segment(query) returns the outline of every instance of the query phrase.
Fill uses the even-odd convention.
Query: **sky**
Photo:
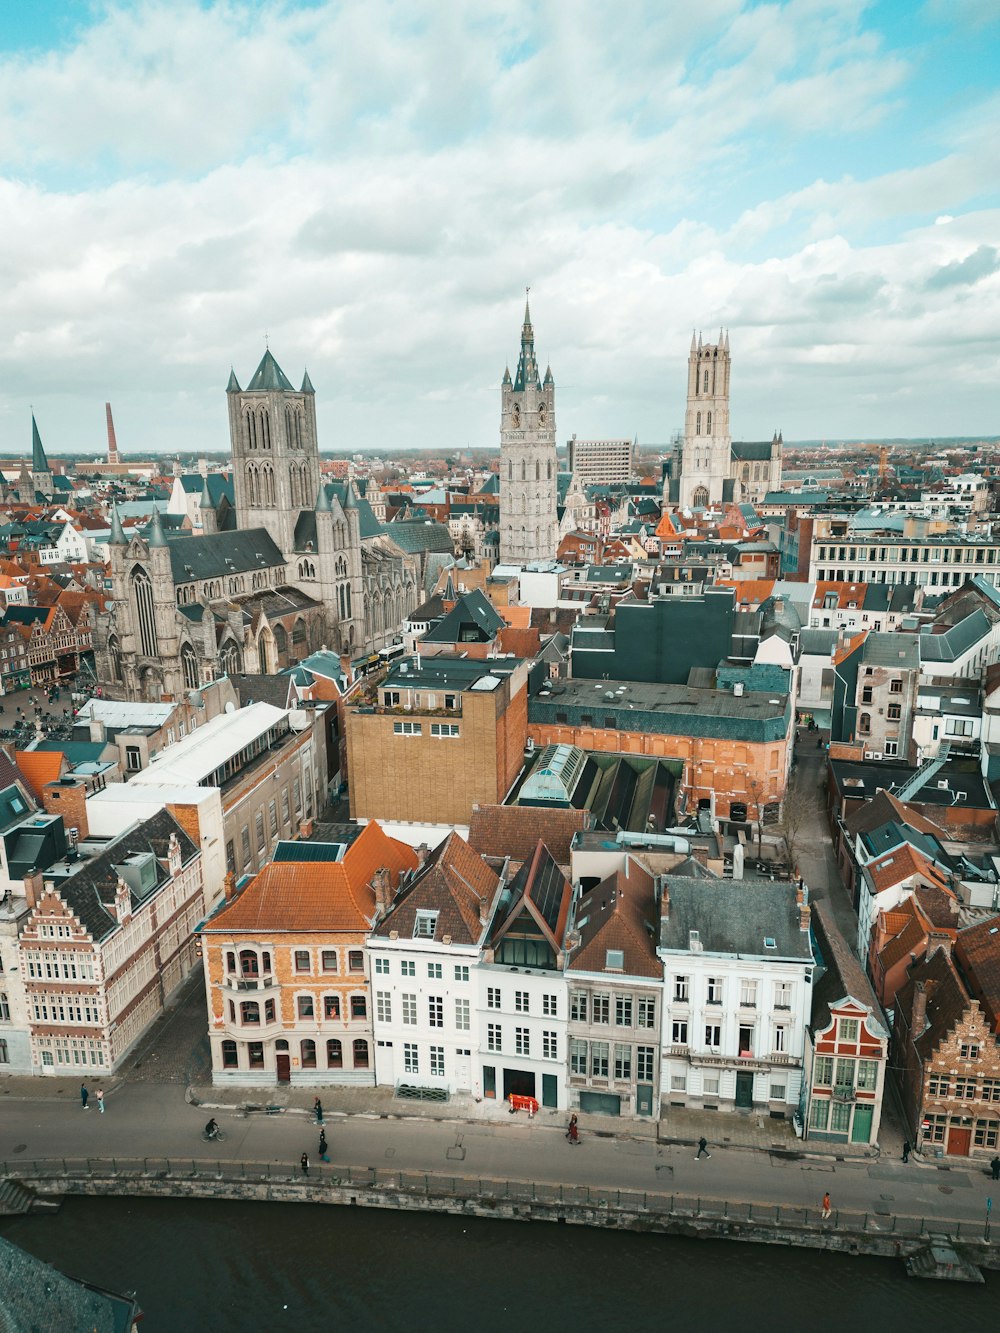
[[[697,0],[339,0],[0,1],[0,456],[30,450],[32,408],[48,453],[104,447],[104,401],[111,400],[122,451],[228,450],[225,390],[231,366],[245,385],[268,346],[295,385],[309,368],[323,450],[496,447],[503,368],[516,363],[527,286],[541,365],[552,363],[558,439],[637,436],[641,446],[667,441],[683,422],[687,356],[693,328],[713,342],[725,326],[732,350],[731,431],[739,439],[939,437],[1000,434],[1000,7],[995,0]]]

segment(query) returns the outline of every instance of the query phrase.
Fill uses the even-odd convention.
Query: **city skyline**
[[[499,447],[500,377],[516,362],[525,287],[530,285],[539,361],[551,363],[558,391],[557,439],[638,435],[639,443],[665,442],[683,421],[685,365],[693,325],[711,342],[725,325],[732,344],[732,434],[739,439],[973,436],[995,434],[1000,291],[995,7],[979,0],[930,0],[922,5],[711,0],[694,12],[650,5],[626,12],[567,5],[372,4],[101,4],[48,0],[9,15],[0,38],[0,188],[8,221],[1,300],[0,454],[26,451],[32,405],[50,454],[104,447],[104,400],[111,399],[122,452],[225,449],[228,369],[245,384],[268,344],[293,382],[307,366],[315,387],[322,450]]]

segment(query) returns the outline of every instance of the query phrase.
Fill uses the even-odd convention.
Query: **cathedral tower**
[[[718,344],[707,344],[693,334],[689,356],[687,398],[680,484],[680,503],[687,507],[702,507],[723,502],[723,487],[731,472],[731,443],[729,418],[730,354],[728,335],[720,331]]]
[[[314,390],[306,372],[300,391],[296,392],[268,349],[245,391],[232,372],[227,389],[237,524],[240,529],[266,528],[287,560],[294,553],[296,527],[304,511],[312,511],[320,481]]]
[[[557,500],[557,474],[553,376],[549,368],[542,382],[535,357],[533,329],[526,300],[520,355],[513,382],[507,368],[502,383],[500,490],[500,562],[517,564],[554,559],[558,545]]]

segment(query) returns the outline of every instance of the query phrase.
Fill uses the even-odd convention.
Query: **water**
[[[59,1214],[6,1220],[0,1226],[2,1235],[73,1275],[115,1290],[135,1290],[146,1315],[143,1333],[235,1333],[262,1328],[272,1333],[346,1329],[392,1333],[501,1333],[629,1330],[799,1330],[844,1332],[846,1320],[887,1333],[957,1326],[986,1327],[995,1317],[1000,1275],[988,1274],[985,1288],[907,1279],[899,1262],[736,1243],[701,1241],[537,1223],[517,1223],[326,1206],[168,1200],[68,1199]]]

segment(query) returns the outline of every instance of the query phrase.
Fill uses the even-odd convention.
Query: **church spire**
[[[116,439],[111,406],[110,402],[106,402],[106,415],[108,446],[108,456],[107,460],[109,464],[118,464],[120,460]]]
[[[159,509],[154,508],[152,519],[146,530],[145,537],[150,548],[166,546],[168,544],[163,528]]]
[[[49,473],[50,469],[46,455],[41,440],[34,415],[32,412],[32,473]]]
[[[110,530],[109,544],[114,545],[126,545],[126,539],[116,504],[112,508]]]
[[[533,328],[531,322],[529,301],[526,294],[525,312],[521,338],[521,349],[514,384],[514,389],[520,391],[528,387],[542,388],[535,353]]]

